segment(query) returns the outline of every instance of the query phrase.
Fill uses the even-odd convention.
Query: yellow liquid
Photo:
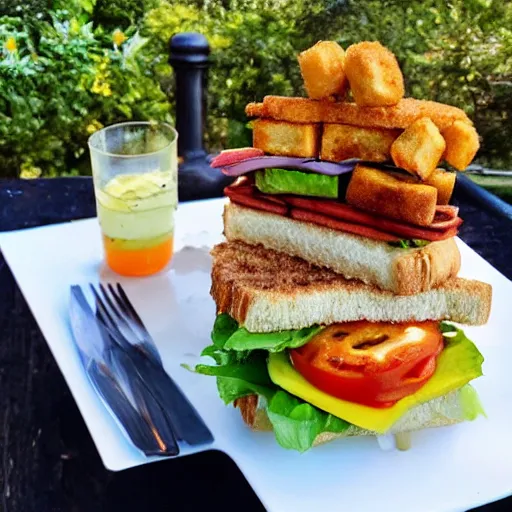
[[[177,196],[175,174],[159,172],[133,175],[121,175],[114,178],[101,189],[96,189],[97,206],[98,216],[102,231],[105,256],[108,266],[116,273],[128,276],[144,276],[156,273],[164,269],[171,260],[173,250],[174,214],[177,204]]]

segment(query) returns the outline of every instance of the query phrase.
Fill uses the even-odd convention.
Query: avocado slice
[[[294,194],[304,196],[312,196],[337,199],[338,195],[338,176],[328,176],[320,174],[308,173],[292,170],[275,168],[256,171],[255,175],[256,179],[256,187],[262,192],[268,194]]]

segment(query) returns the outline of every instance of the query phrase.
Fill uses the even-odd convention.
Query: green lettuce
[[[287,392],[279,389],[268,403],[267,414],[272,425],[277,442],[283,447],[303,452],[311,448],[315,439],[321,434],[325,432],[342,433],[350,427],[349,423],[323,411],[293,396]]]
[[[262,192],[268,194],[294,194],[304,196],[313,196],[336,199],[338,196],[338,176],[330,176],[284,169],[268,169],[256,171],[255,176],[256,180],[255,183],[257,188]]]
[[[311,447],[315,438],[325,432],[342,432],[348,428],[350,424],[295,397],[274,384],[269,377],[267,366],[268,351],[259,348],[242,350],[226,348],[228,343],[235,332],[248,332],[244,329],[239,329],[237,322],[225,313],[217,316],[211,336],[213,343],[202,351],[201,355],[211,357],[217,365],[198,364],[191,370],[204,375],[215,376],[220,397],[226,404],[233,403],[236,399],[255,394],[264,397],[267,404],[267,414],[272,425],[277,442],[285,448],[303,452]],[[264,343],[273,348],[280,346],[300,346],[307,342],[319,328],[312,328],[308,330],[286,331],[286,336],[282,336],[278,343],[272,344],[270,340]],[[247,342],[253,346],[263,345],[260,340],[254,341],[252,333],[248,333]]]
[[[227,350],[241,351],[248,350],[265,350],[272,353],[277,352],[281,352],[286,349],[298,348],[304,345],[323,328],[315,326],[298,330],[281,331],[272,333],[250,333],[244,328],[240,328],[232,334],[230,338],[225,342],[224,348]]]
[[[269,351],[282,351],[291,346],[300,346],[308,341],[320,328],[316,327],[309,330],[286,331],[286,334],[278,333],[279,341],[272,343],[269,337],[277,334],[255,335],[240,327],[228,314],[217,315],[212,334],[212,344],[204,349],[201,355],[210,357],[215,361],[216,365],[198,364],[191,370],[204,375],[215,376],[220,397],[227,405],[238,399],[248,395],[256,394],[263,398],[263,403],[277,442],[284,448],[303,452],[309,450],[318,436],[324,433],[342,433],[350,428],[352,434],[357,434],[358,428],[348,422],[328,413],[289,393],[273,383],[269,376],[267,362]],[[483,359],[479,351],[460,329],[443,321],[441,329],[447,338],[446,350],[450,349],[450,364],[463,366],[474,378],[481,375],[481,364]],[[438,404],[432,401],[432,406],[439,415],[450,414],[454,419],[472,420],[481,414],[485,415],[476,392],[470,385],[466,385]],[[405,417],[398,421],[409,419]]]
[[[212,357],[221,357],[218,353],[216,356],[214,348],[221,348],[225,351],[230,351],[243,352],[258,350],[264,350],[270,352],[280,352],[288,348],[297,348],[304,345],[323,328],[315,326],[298,330],[291,330],[266,333],[252,333],[243,327],[239,327],[237,322],[228,314],[221,314],[216,317],[211,337],[214,344],[212,347],[208,347],[203,351],[202,355],[212,355]]]
[[[405,249],[418,248],[424,247],[431,242],[427,240],[415,239],[403,239],[396,242],[388,242],[388,244],[394,247]]]

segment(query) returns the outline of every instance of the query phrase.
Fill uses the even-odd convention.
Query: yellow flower
[[[20,178],[25,179],[30,179],[39,178],[42,173],[42,169],[39,167],[33,165],[31,160],[25,162],[21,165],[20,174]]]
[[[116,29],[113,33],[112,39],[115,46],[118,47],[122,45],[128,38],[127,37],[120,29]]]
[[[110,83],[102,81],[101,79],[97,77],[94,82],[92,87],[91,90],[93,93],[108,97],[112,95],[112,91],[110,87]]]
[[[17,45],[16,40],[15,38],[11,36],[6,41],[4,45],[4,47],[8,52],[13,53],[17,50]]]
[[[102,123],[96,120],[94,120],[89,124],[87,125],[86,130],[88,134],[92,134],[94,133],[103,127]]]

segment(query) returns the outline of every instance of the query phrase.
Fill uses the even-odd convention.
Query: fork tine
[[[105,301],[108,305],[110,309],[110,310],[116,318],[116,320],[124,320],[123,316],[112,300],[104,285],[101,282],[99,285],[100,290]]]
[[[130,310],[122,298],[117,292],[111,283],[108,283],[108,287],[110,294],[113,298],[120,309],[130,318],[132,314]]]
[[[127,330],[130,335],[139,340],[140,336],[136,329],[130,321],[130,317],[118,299],[115,292],[110,284],[107,285],[111,294],[108,293],[104,285],[100,284],[100,288],[104,297],[110,308],[113,311],[117,321],[116,326],[118,331],[124,336]],[[117,307],[115,303],[118,303]]]
[[[148,332],[140,317],[133,306],[123,288],[119,282],[116,285],[118,295],[122,301],[125,305],[127,310],[128,310],[130,315],[136,322],[146,333]]]
[[[91,283],[90,286],[93,291],[96,300],[97,308],[96,315],[106,329],[110,337],[120,346],[125,349],[132,346],[127,339],[112,316],[100,293],[99,294]],[[119,318],[120,322],[126,323],[123,318]],[[104,288],[101,293],[105,295]]]
[[[93,293],[95,300],[97,308],[97,314],[100,314],[105,322],[109,324],[109,327],[115,327],[116,325],[114,320],[111,315],[102,298],[92,283],[90,287]]]

